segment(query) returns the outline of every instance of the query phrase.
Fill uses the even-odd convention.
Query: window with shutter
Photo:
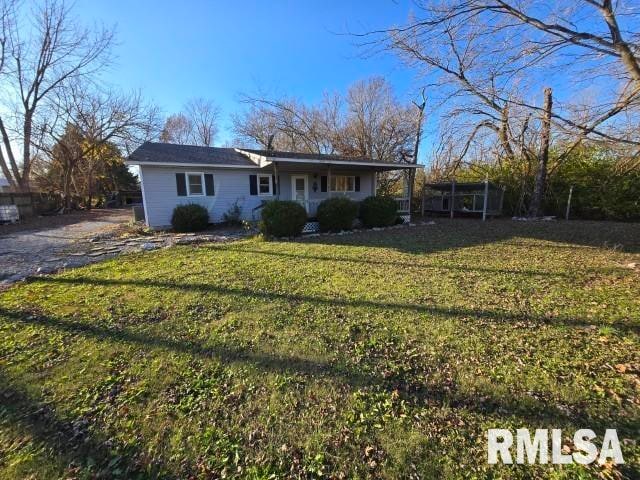
[[[204,196],[204,174],[199,172],[187,172],[186,176],[187,196]]]
[[[214,179],[213,174],[206,174],[204,175],[205,185],[205,191],[207,196],[214,196],[215,193],[214,188]]]
[[[272,195],[272,175],[258,175],[258,195],[263,196],[268,196]]]
[[[331,177],[331,192],[355,192],[355,176],[336,175]]]
[[[175,175],[176,177],[177,196],[185,196],[187,195],[186,184],[186,178],[184,173],[176,173]]]

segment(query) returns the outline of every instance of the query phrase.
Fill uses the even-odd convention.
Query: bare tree
[[[188,119],[191,126],[191,142],[197,145],[208,146],[212,146],[215,138],[218,132],[218,125],[220,114],[220,109],[213,101],[201,98],[189,100],[185,106],[185,114]]]
[[[232,120],[233,130],[236,136],[235,144],[250,147],[257,147],[266,149],[268,147],[270,138],[277,132],[276,123],[269,109],[254,102],[251,106],[243,112],[232,114]],[[280,151],[288,148],[279,146]]]
[[[160,141],[168,143],[180,144],[181,145],[190,144],[191,140],[193,127],[189,119],[184,114],[180,113],[178,114],[170,115],[166,120],[160,136]]]
[[[318,105],[306,105],[294,99],[276,99],[244,97],[249,109],[242,114],[233,116],[234,130],[241,143],[267,148],[271,137],[274,149],[315,153],[338,154],[356,157],[366,157],[385,161],[406,162],[410,160],[415,130],[414,117],[411,106],[401,104],[395,97],[389,84],[381,78],[376,77],[358,82],[350,87],[346,95],[325,95]]]
[[[156,108],[146,104],[138,91],[127,95],[111,91],[102,92],[95,89],[86,90],[77,84],[64,90],[56,105],[56,112],[50,114],[48,118],[56,118],[55,122],[43,126],[43,138],[49,139],[49,143],[43,143],[41,148],[43,157],[50,162],[57,162],[63,177],[60,188],[66,208],[70,208],[70,201],[73,185],[76,193],[83,192],[87,198],[87,207],[91,206],[96,184],[96,174],[105,158],[104,152],[112,145],[123,151],[128,151],[148,138],[149,132],[157,130],[157,124],[149,123],[157,121]]]
[[[295,151],[313,153],[335,153],[334,134],[338,128],[337,124],[342,100],[337,95],[325,95],[319,105],[308,106],[297,100],[289,98],[273,99],[258,97],[245,96],[243,102],[249,106],[248,110],[242,114],[237,114],[232,117],[235,132],[240,142],[257,145],[267,149],[269,144],[276,150]]]
[[[445,0],[441,2],[418,2],[418,14],[410,18],[406,24],[364,34],[363,48],[384,48],[397,53],[410,67],[418,69],[437,97],[433,103],[442,123],[453,124],[460,135],[450,159],[455,168],[467,157],[492,149],[494,162],[520,160],[527,171],[531,165],[540,167],[540,154],[554,139],[563,146],[562,158],[587,139],[603,142],[618,142],[640,147],[636,134],[640,101],[638,49],[639,34],[633,28],[640,16],[637,8],[605,0],[576,0],[552,3],[535,0],[510,1],[502,0]],[[571,97],[558,102],[552,110],[536,101],[540,84],[550,81],[561,86],[572,83]],[[586,93],[596,79],[601,81],[596,95],[578,95],[577,88],[584,79],[592,79],[582,90]],[[538,172],[544,179],[547,172]]]
[[[164,142],[187,145],[212,146],[218,131],[218,126],[220,114],[220,108],[211,100],[200,98],[196,98],[188,101],[185,105],[182,112],[171,115],[167,118],[164,127],[160,136],[160,140]]]
[[[2,137],[5,156],[0,157],[3,171],[14,188],[29,190],[34,124],[39,109],[43,104],[71,82],[81,79],[89,81],[90,76],[109,61],[109,51],[113,37],[112,30],[102,29],[95,32],[78,26],[69,9],[62,1],[51,0],[35,7],[29,19],[21,17],[21,21],[14,19],[7,33],[7,58],[9,71],[6,75],[9,99],[3,111],[11,111],[14,100],[17,105],[16,114],[17,134],[13,137],[8,129],[6,112],[0,116],[0,133]],[[21,169],[11,143],[21,143],[22,149],[20,157]]]
[[[413,145],[415,134],[415,117],[412,106],[401,104],[395,97],[389,84],[383,78],[375,77],[368,80],[357,82],[351,86],[347,94],[347,110],[344,128],[340,135],[338,148],[342,153],[368,157],[382,161],[409,162],[413,151]]]
[[[15,2],[8,0],[0,0],[0,79],[4,82],[8,74],[6,67],[7,63],[7,51],[9,43],[9,38],[15,27]],[[16,183],[13,178],[12,173],[5,158],[2,147],[0,147],[0,168],[4,176],[12,187],[16,188]],[[3,134],[3,142],[6,146],[6,138]],[[15,170],[18,170],[17,165],[15,165]],[[10,166],[14,169],[14,164]],[[0,122],[3,120],[0,116]]]
[[[549,149],[551,129],[552,103],[552,89],[546,88],[544,92],[544,112],[542,120],[542,125],[539,151],[538,156],[538,166],[530,209],[530,216],[535,217],[540,216],[546,182],[548,161],[549,157]]]

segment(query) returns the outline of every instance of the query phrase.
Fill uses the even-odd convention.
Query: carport
[[[502,210],[504,195],[504,188],[487,180],[480,182],[459,182],[453,181],[426,184],[423,190],[422,209],[422,215],[426,212],[442,214],[448,214],[452,219],[456,213],[467,215],[481,215],[484,221],[487,216],[498,216],[502,214]]]

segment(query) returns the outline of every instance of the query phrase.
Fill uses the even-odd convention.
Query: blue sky
[[[241,107],[238,94],[263,91],[271,95],[294,96],[308,102],[318,101],[324,91],[344,91],[354,81],[380,74],[393,84],[399,97],[406,100],[418,89],[412,74],[391,56],[378,55],[372,58],[363,58],[354,38],[344,34],[349,31],[359,32],[405,22],[411,9],[411,2],[386,0],[368,1],[183,1],[115,0],[111,1],[77,0],[74,10],[84,24],[102,23],[116,28],[118,44],[114,50],[116,62],[104,76],[106,81],[125,89],[140,89],[146,98],[160,106],[166,114],[178,111],[188,98],[201,97],[214,99],[222,109],[222,131],[216,144],[231,140],[230,114]]]

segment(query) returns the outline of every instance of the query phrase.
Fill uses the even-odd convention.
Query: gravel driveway
[[[12,283],[33,274],[51,272],[64,268],[82,265],[90,262],[92,258],[91,249],[94,245],[89,241],[97,235],[107,233],[132,219],[131,210],[98,210],[54,217],[42,217],[33,219],[22,224],[0,225],[0,285]]]

